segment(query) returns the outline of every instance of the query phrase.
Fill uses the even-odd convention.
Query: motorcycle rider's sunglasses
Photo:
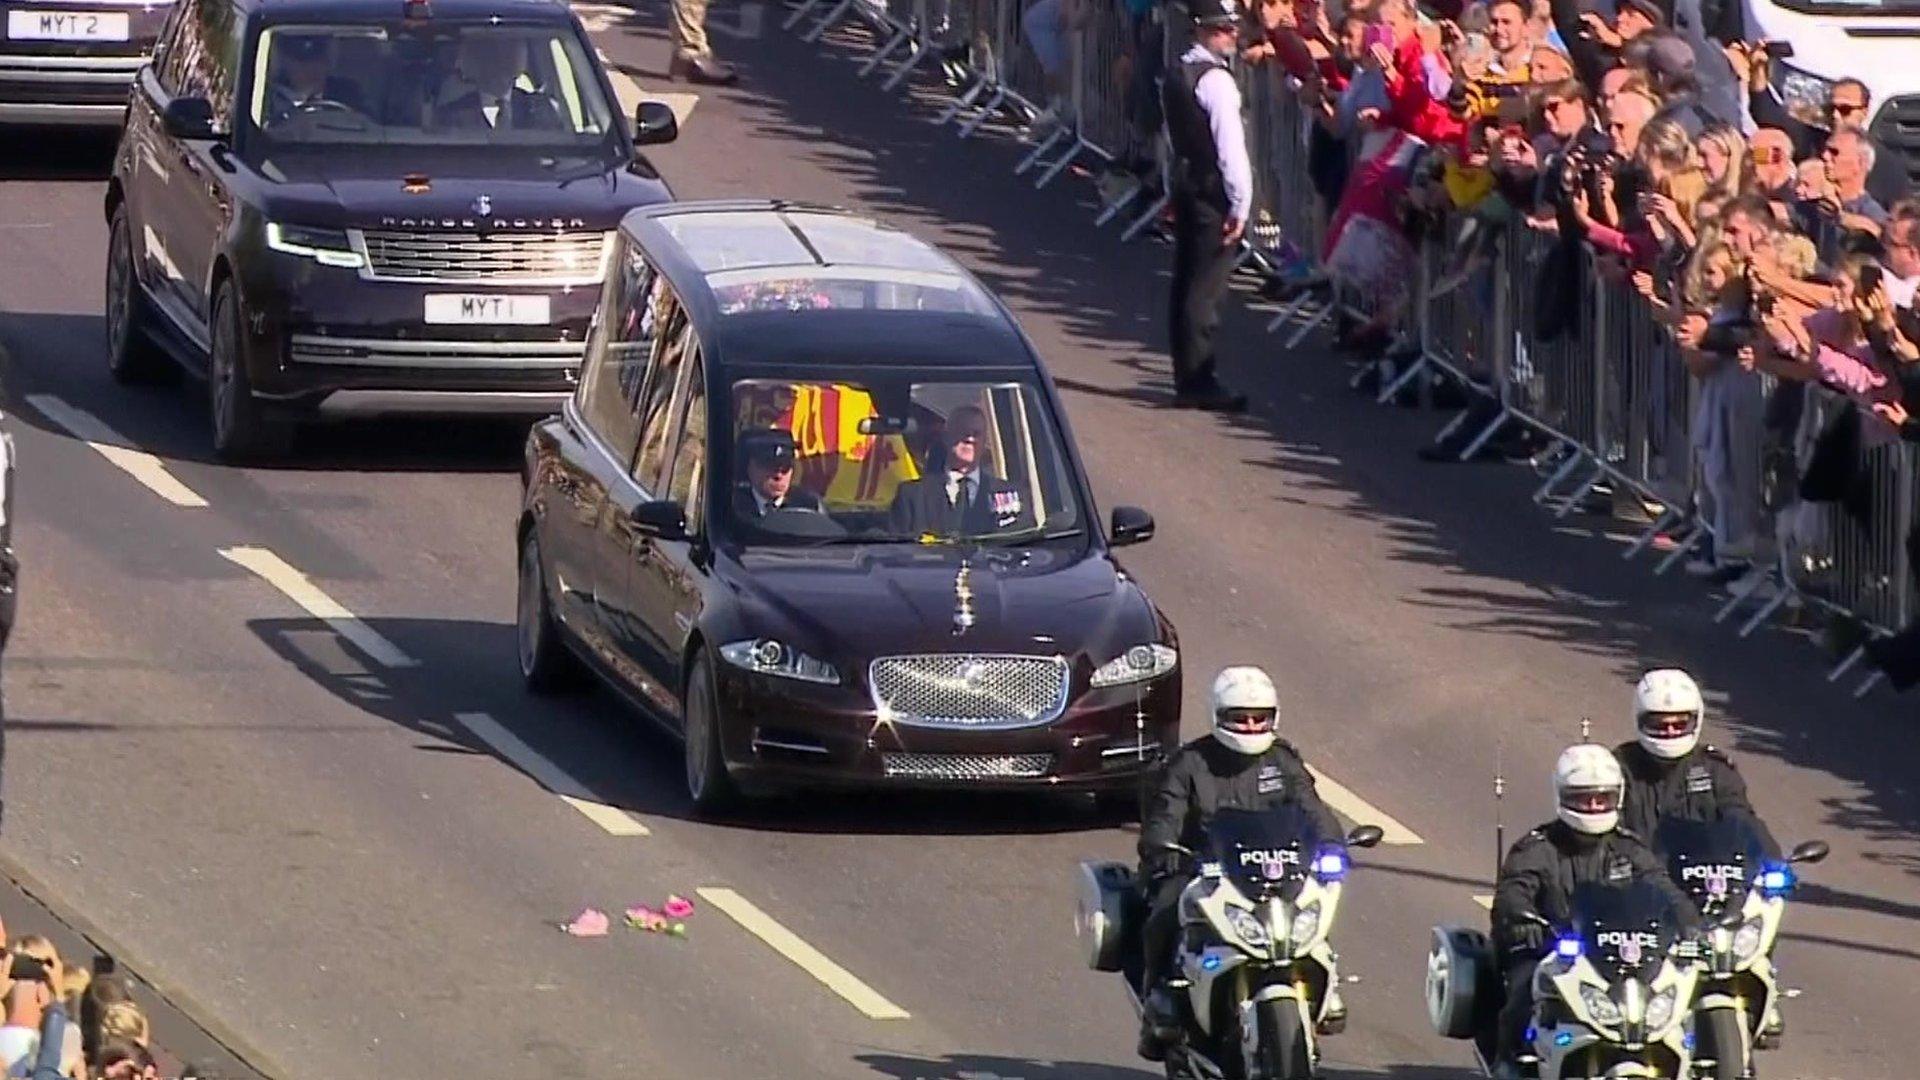
[[[1229,730],[1242,733],[1261,733],[1272,729],[1276,714],[1274,709],[1230,709],[1221,709],[1217,715],[1218,723]]]
[[[1639,725],[1641,730],[1653,736],[1670,738],[1684,736],[1692,732],[1695,722],[1695,715],[1689,711],[1668,713],[1645,713],[1641,715]]]
[[[1562,797],[1562,804],[1568,809],[1578,813],[1592,814],[1609,813],[1617,809],[1619,801],[1619,790],[1612,788],[1585,788],[1568,790]]]

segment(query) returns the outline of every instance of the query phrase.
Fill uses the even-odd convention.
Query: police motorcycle
[[[1644,881],[1622,886],[1584,885],[1574,891],[1572,927],[1557,927],[1538,919],[1554,938],[1553,950],[1539,963],[1534,982],[1535,1017],[1527,1030],[1522,1074],[1545,1080],[1690,1079],[1693,1075],[1694,1026],[1691,1009],[1698,983],[1697,946],[1681,941],[1667,895]],[[1482,1069],[1492,1076],[1497,1044],[1497,1018],[1506,991],[1485,933],[1451,925],[1436,928],[1428,960],[1426,991],[1430,1019],[1441,1036],[1472,1040]]]
[[[1310,816],[1291,803],[1264,810],[1223,809],[1212,820],[1205,855],[1175,844],[1170,849],[1200,862],[1179,900],[1180,936],[1169,985],[1175,992],[1181,1033],[1167,1051],[1165,1066],[1169,1080],[1305,1080],[1316,1075],[1319,1034],[1335,1034],[1344,1027],[1344,1013],[1329,1017],[1330,993],[1339,986],[1338,959],[1330,941],[1350,860],[1343,848],[1371,848],[1384,837],[1378,826],[1360,826],[1345,837],[1322,841]],[[1131,866],[1113,861],[1082,861],[1077,927],[1092,970],[1122,973],[1136,1014],[1144,1008],[1142,929],[1147,912]]]
[[[1763,865],[1758,834],[1747,821],[1736,817],[1705,821],[1665,818],[1656,826],[1657,846],[1667,857],[1671,878],[1694,901],[1709,929],[1695,1010],[1697,1074],[1717,1080],[1737,1080],[1753,1077],[1752,1051],[1774,1046],[1767,1034],[1769,1019],[1777,1015],[1782,994],[1771,957],[1788,896],[1797,882],[1792,866],[1821,862],[1830,851],[1826,843],[1811,840],[1795,847],[1783,864]]]

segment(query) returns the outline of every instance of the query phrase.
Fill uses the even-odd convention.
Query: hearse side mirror
[[[1156,526],[1151,515],[1143,509],[1130,506],[1118,506],[1112,510],[1109,546],[1118,547],[1145,542],[1153,537]]]
[[[167,102],[162,114],[162,122],[165,132],[171,137],[188,140],[211,140],[219,137],[215,127],[215,114],[211,104],[207,99],[199,97],[175,97]]]
[[[1358,848],[1371,848],[1380,843],[1384,837],[1384,830],[1376,825],[1365,825],[1354,828],[1348,835],[1346,842],[1349,847]]]
[[[1823,861],[1830,853],[1829,845],[1825,842],[1817,840],[1803,842],[1793,848],[1787,859],[1788,863],[1817,863]]]
[[[678,134],[677,121],[671,108],[663,102],[643,101],[636,107],[634,138],[635,144],[643,146],[670,143],[676,140]]]
[[[631,519],[636,531],[647,536],[664,540],[681,540],[687,538],[686,522],[684,508],[677,502],[668,499],[639,503],[632,512]]]

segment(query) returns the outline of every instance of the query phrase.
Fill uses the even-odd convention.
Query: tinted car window
[[[703,519],[703,495],[708,429],[708,416],[702,364],[697,352],[687,364],[687,384],[678,444],[672,458],[671,477],[665,496],[685,507],[689,531],[697,532]]]
[[[156,48],[155,61],[155,74],[163,90],[170,95],[181,94],[185,70],[189,61],[200,50],[193,40],[198,31],[200,0],[180,0],[171,14]]]
[[[274,26],[262,34],[254,60],[247,121],[276,148],[346,145],[449,146],[523,145],[579,150],[602,147],[617,129],[588,52],[570,25],[437,21]]]
[[[670,289],[656,276],[637,250],[628,246],[618,259],[616,271],[604,295],[602,311],[587,350],[576,406],[585,421],[623,464],[631,460],[639,439],[638,405],[659,320],[677,309]]]
[[[982,382],[930,373],[827,381],[744,378],[733,383],[731,447],[739,447],[771,428],[791,434],[793,447],[792,486],[817,498],[826,514],[850,542],[885,543],[936,540],[1022,540],[1080,532],[1087,520],[1065,447],[1038,381]],[[949,499],[949,466],[992,488],[981,497],[1000,514],[996,528],[906,529],[897,511],[915,488],[934,484],[941,499]],[[819,543],[825,534],[819,521],[784,514],[748,522],[736,516],[734,532],[751,544]],[[763,479],[733,452],[726,464],[733,488],[746,492]],[[964,469],[947,433],[972,433],[975,470]],[[752,504],[736,497],[728,502],[736,508]]]
[[[795,273],[790,267],[737,270],[711,274],[707,279],[721,315],[794,310],[934,311],[988,315],[995,311],[990,298],[967,278],[951,272],[909,271],[851,266],[822,268],[817,272]]]
[[[807,247],[791,229],[776,216],[762,212],[703,212],[672,215],[660,220],[660,227],[672,237],[701,271],[707,273],[745,267],[812,265],[815,261]]]
[[[225,0],[199,0],[190,16],[197,26],[181,56],[179,94],[207,98],[221,123],[227,123],[232,114],[235,87],[237,79],[243,22],[239,12]]]
[[[685,393],[686,362],[696,347],[691,326],[682,313],[676,313],[676,317],[664,330],[656,361],[650,368],[646,396],[641,416],[641,438],[640,451],[633,470],[634,479],[647,491],[656,493],[662,490],[663,472],[674,432],[674,405]]]

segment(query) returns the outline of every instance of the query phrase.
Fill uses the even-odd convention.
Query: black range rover
[[[152,50],[172,0],[0,0],[0,124],[119,128],[125,115],[130,84]]]
[[[106,298],[109,362],[115,378],[131,382],[164,373],[170,360],[207,379],[215,449],[230,458],[282,452],[297,420],[341,414],[471,412],[545,416],[567,398],[573,386],[618,222],[626,210],[672,197],[635,146],[670,141],[678,132],[670,109],[643,102],[629,134],[598,56],[569,8],[548,0],[179,0],[151,63],[137,79],[104,208],[111,223]]]

